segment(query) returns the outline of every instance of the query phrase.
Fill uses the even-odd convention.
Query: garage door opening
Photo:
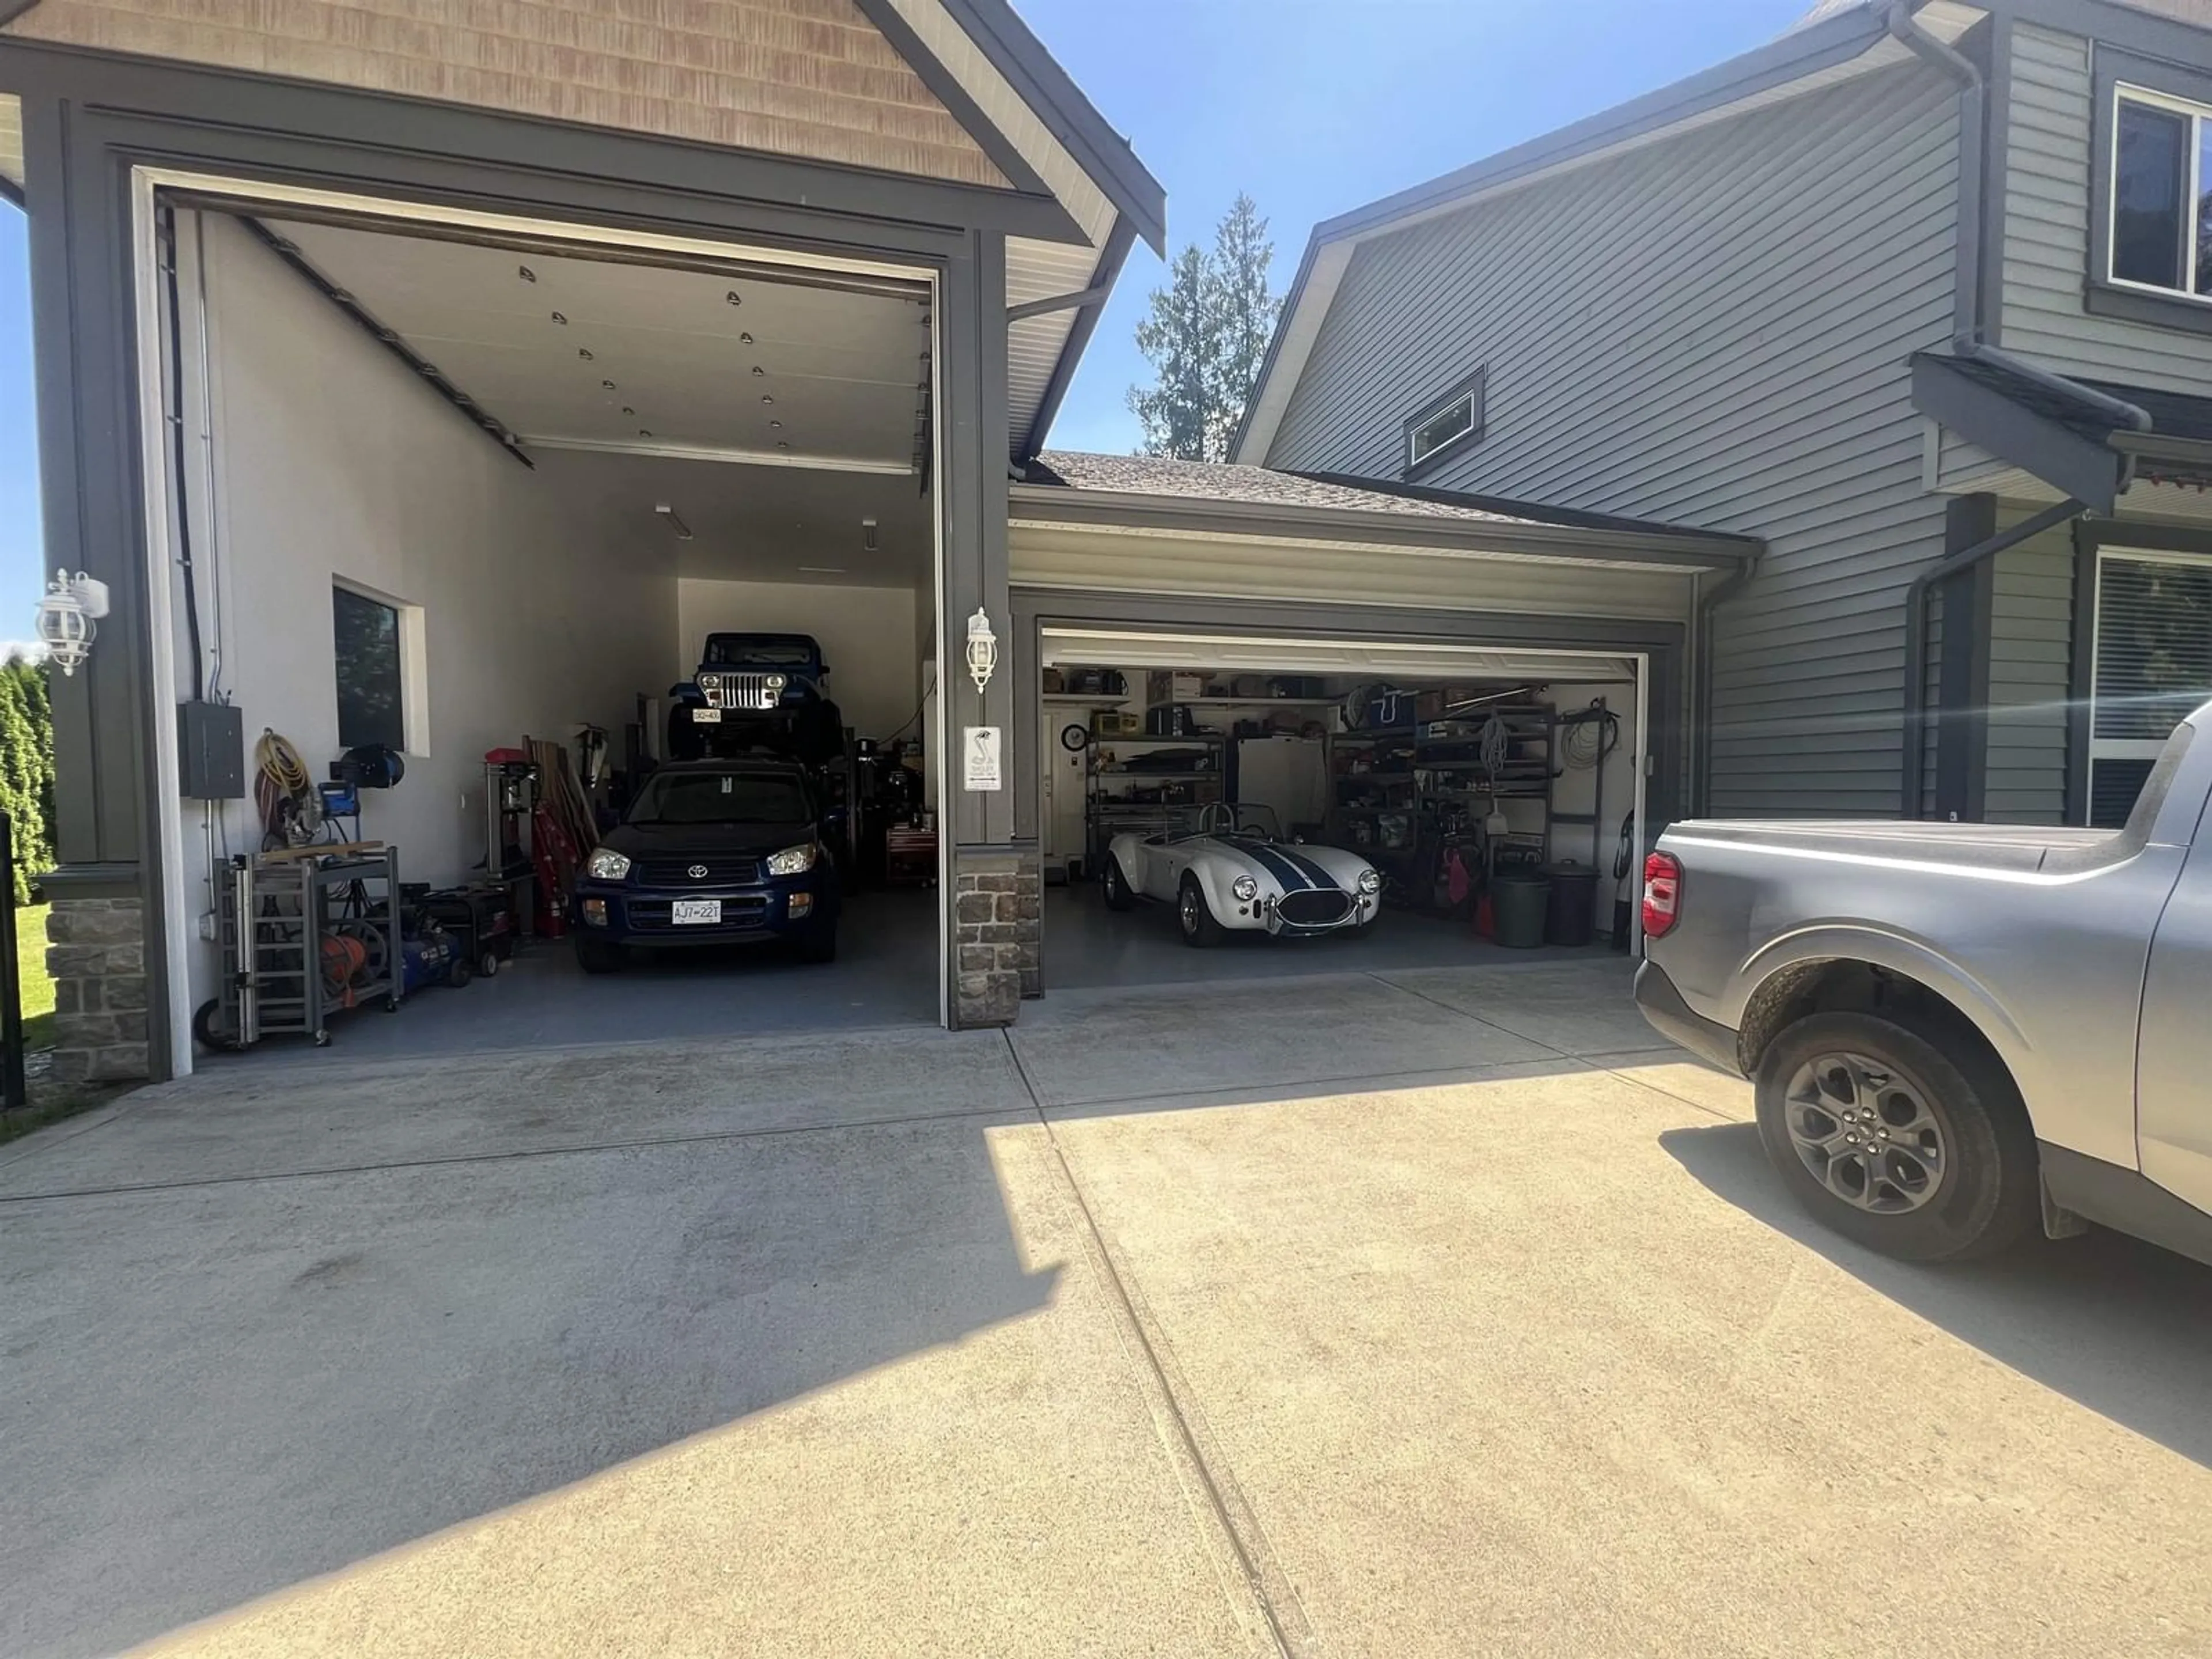
[[[148,463],[172,488],[156,543],[169,604],[155,663],[189,708],[175,752],[167,915],[173,1011],[198,1026],[198,1054],[326,1037],[348,1054],[451,1052],[939,1021],[942,1008],[933,696],[940,536],[933,474],[934,285],[929,273],[750,249],[632,246],[483,219],[368,217],[307,198],[246,202],[186,191],[157,198],[141,297],[161,343],[145,380],[177,441]],[[489,945],[503,912],[520,951]],[[245,775],[222,776],[227,744]]]
[[[1641,849],[1647,665],[1643,656],[1314,637],[1210,636],[1143,629],[1045,625],[1038,696],[1045,782],[1038,817],[1047,885],[1042,961],[1047,989],[1333,971],[1442,967],[1626,948],[1633,944],[1632,878]]]

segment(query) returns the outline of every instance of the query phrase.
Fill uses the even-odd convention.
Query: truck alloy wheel
[[[2035,1223],[2039,1206],[2035,1143],[2016,1090],[2002,1066],[1976,1042],[1937,1021],[1907,1024],[1914,1017],[1828,1012],[1803,1018],[1783,1030],[1767,1048],[1755,1075],[1758,1130],[1770,1161],[1798,1199],[1821,1223],[1871,1249],[1908,1261],[1959,1261],[1990,1254],[2014,1242]]]
[[[1945,1167],[1944,1136],[1917,1079],[1877,1060],[1856,1053],[1818,1054],[1798,1066],[1786,1085],[1785,1124],[1792,1146],[1808,1172],[1843,1201],[1878,1214],[1899,1213],[1920,1208],[1938,1193]]]

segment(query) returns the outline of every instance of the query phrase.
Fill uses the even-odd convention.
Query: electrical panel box
[[[211,800],[240,799],[246,794],[241,712],[236,706],[203,702],[185,702],[179,708],[180,794],[188,799]]]

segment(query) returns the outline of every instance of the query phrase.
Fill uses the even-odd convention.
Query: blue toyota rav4
[[[574,889],[572,919],[576,957],[586,973],[605,973],[619,967],[623,949],[787,941],[804,961],[834,960],[841,895],[836,864],[820,835],[822,806],[807,769],[791,761],[759,757],[691,761],[666,764],[647,778],[620,822],[590,855]]]

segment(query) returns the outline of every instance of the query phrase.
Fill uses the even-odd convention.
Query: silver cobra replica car
[[[1142,898],[1174,904],[1183,940],[1194,946],[1213,945],[1228,931],[1262,932],[1281,937],[1304,937],[1369,926],[1379,913],[1382,877],[1367,861],[1349,851],[1285,841],[1272,808],[1212,804],[1194,809],[1186,829],[1145,836],[1128,832],[1112,838],[1101,874],[1108,908],[1127,911]]]

